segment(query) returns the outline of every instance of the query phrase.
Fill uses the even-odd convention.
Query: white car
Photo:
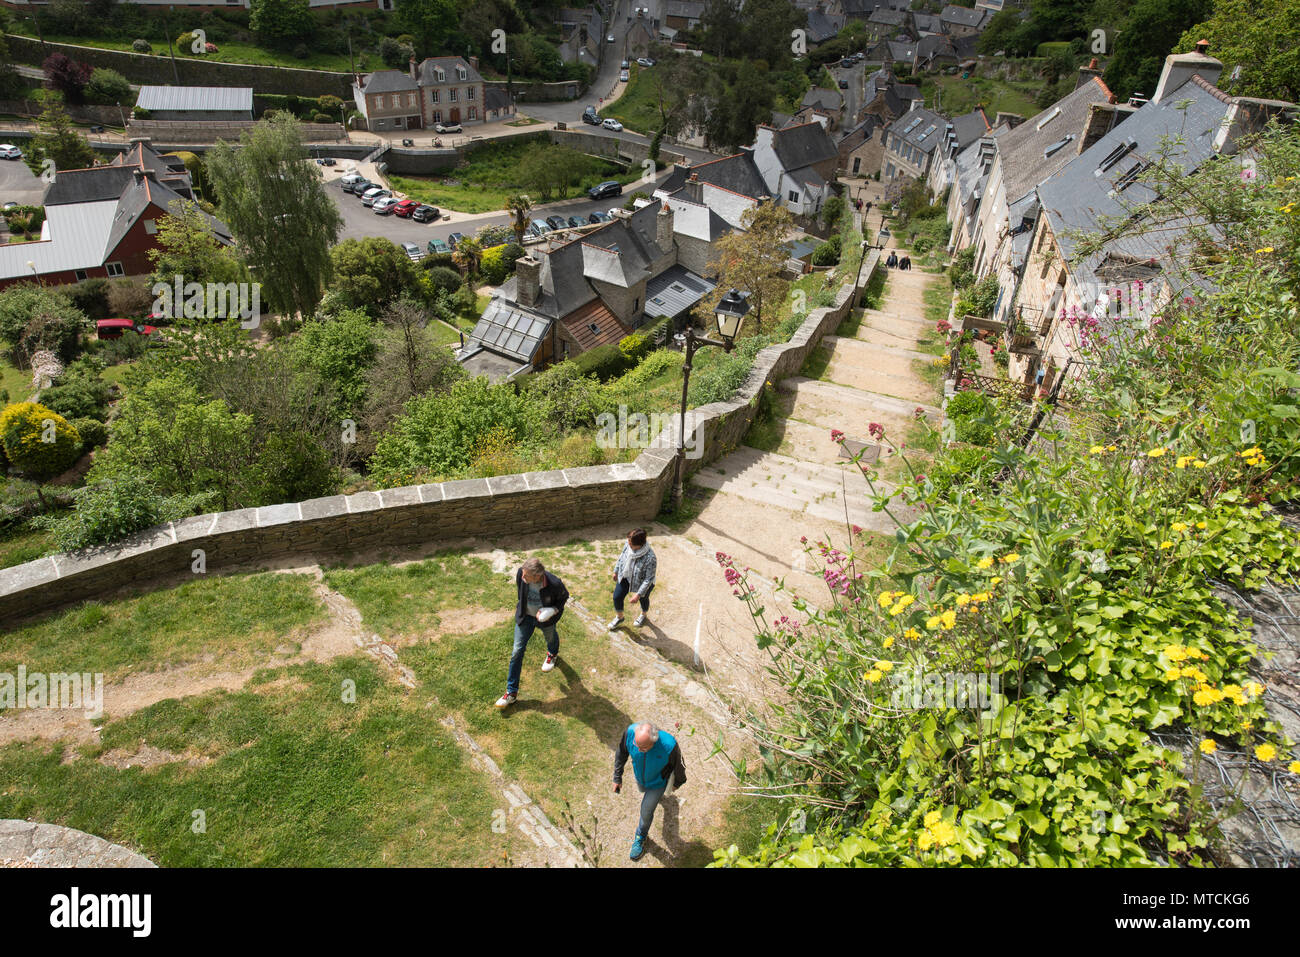
[[[376,202],[382,199],[392,197],[392,191],[377,186],[367,190],[362,197],[362,205],[369,207],[373,207]]]
[[[616,41],[615,37],[612,33],[607,35],[607,43],[615,43]]]
[[[655,65],[656,61],[651,58],[643,57],[636,60],[637,64],[644,68],[649,68]]]
[[[10,144],[0,144],[0,158],[11,160],[21,160],[23,155],[19,148]]]
[[[628,83],[630,75],[628,70],[624,69],[625,70],[621,70],[619,78],[620,82]]]
[[[463,129],[460,123],[436,123],[434,127],[435,131],[440,134],[455,133],[462,133]]]
[[[609,117],[604,119],[602,123],[603,128],[617,132],[622,131],[624,128],[620,122],[613,118]]]

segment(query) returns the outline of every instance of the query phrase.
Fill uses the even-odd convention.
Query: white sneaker
[[[500,697],[495,703],[495,708],[502,709],[514,704],[517,699],[517,695],[507,692]]]
[[[616,631],[618,627],[624,620],[622,615],[619,615],[610,621],[606,629],[611,632]]]
[[[554,669],[559,655],[553,655],[548,653],[546,657],[541,670],[544,672],[548,672]]]
[[[647,619],[645,614],[643,612],[635,619],[634,624],[635,627],[640,627],[646,624]]]

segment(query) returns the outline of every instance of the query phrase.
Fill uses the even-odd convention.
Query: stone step
[[[823,336],[822,342],[831,347],[833,353],[842,352],[847,355],[866,356],[877,354],[899,358],[931,360],[934,356],[909,348],[901,344],[892,344],[873,342],[856,337],[842,337],[835,335]]]

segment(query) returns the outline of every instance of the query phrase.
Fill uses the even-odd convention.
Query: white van
[[[344,185],[349,185],[361,181],[365,178],[361,174],[355,171],[351,171],[346,173],[340,178],[340,182]]]

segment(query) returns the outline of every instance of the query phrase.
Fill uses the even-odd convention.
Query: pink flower
[[[869,423],[869,434],[875,439],[879,440],[883,439],[885,431],[883,426],[875,422]]]
[[[830,436],[832,441],[838,444],[842,444],[845,439],[845,435],[842,431],[836,430],[832,430]]]
[[[919,419],[925,416],[925,411],[922,407],[918,406],[914,410],[913,414],[915,418]]]

